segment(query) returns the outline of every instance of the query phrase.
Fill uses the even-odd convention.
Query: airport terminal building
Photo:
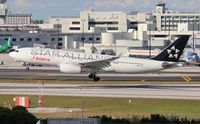
[[[131,49],[149,49],[150,44],[152,49],[161,49],[170,43],[170,40],[173,40],[177,38],[177,36],[185,34],[194,36],[196,48],[200,48],[199,26],[200,18],[200,13],[184,13],[172,12],[166,9],[165,3],[160,2],[156,4],[155,9],[152,13],[132,12],[128,14],[123,12],[97,12],[93,10],[87,10],[80,12],[80,16],[76,17],[51,17],[42,24],[37,24],[33,23],[31,18],[32,14],[28,13],[24,14],[15,13],[17,14],[9,13],[8,12],[6,0],[1,0],[0,3],[0,44],[2,44],[7,40],[8,36],[13,36],[13,45],[21,47],[30,47],[36,44],[41,44],[46,47],[56,48],[61,49],[81,49],[90,52],[92,47],[98,50],[108,49],[112,49],[119,52],[126,52]],[[193,42],[193,38],[192,37],[188,44],[190,48]]]

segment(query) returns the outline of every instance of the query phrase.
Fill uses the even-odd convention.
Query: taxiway
[[[200,81],[200,71],[199,67],[188,68],[186,67],[184,68],[179,68],[158,72],[160,73],[156,73],[136,74],[127,74],[107,73],[101,73],[97,74],[101,77],[101,80],[108,81],[187,81],[185,82],[194,81]],[[25,71],[25,67],[4,67],[0,68],[0,79],[24,79],[43,80],[68,80],[87,81],[91,79],[88,79],[88,73],[74,74],[69,74],[61,73],[58,68],[52,67],[31,67],[31,71]]]
[[[149,85],[133,84],[135,85],[129,84],[118,84],[120,85],[115,84],[111,85],[111,84],[89,85],[79,85],[57,84],[45,84],[43,89],[39,88],[39,84],[29,84],[7,83],[0,83],[0,94],[23,95],[39,95],[43,94],[43,95],[64,96],[76,96],[103,97],[111,97],[132,98],[150,98],[171,99],[193,99],[200,100],[200,86],[199,84],[191,85]]]

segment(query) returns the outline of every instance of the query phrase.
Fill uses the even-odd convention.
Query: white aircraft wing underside
[[[92,61],[80,63],[77,64],[79,64],[83,67],[94,70],[100,70],[106,67],[110,66],[111,61],[118,59],[120,57],[112,57],[110,58],[109,58],[101,60]]]

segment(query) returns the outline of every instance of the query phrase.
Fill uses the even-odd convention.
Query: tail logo
[[[171,47],[173,48],[167,50],[169,57],[169,58],[173,58],[177,59],[179,54],[180,50],[175,48],[175,46]]]

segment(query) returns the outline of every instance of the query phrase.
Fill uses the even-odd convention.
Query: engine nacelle
[[[61,64],[60,67],[60,71],[66,73],[73,74],[82,72],[81,71],[81,67],[79,65],[75,64]]]

